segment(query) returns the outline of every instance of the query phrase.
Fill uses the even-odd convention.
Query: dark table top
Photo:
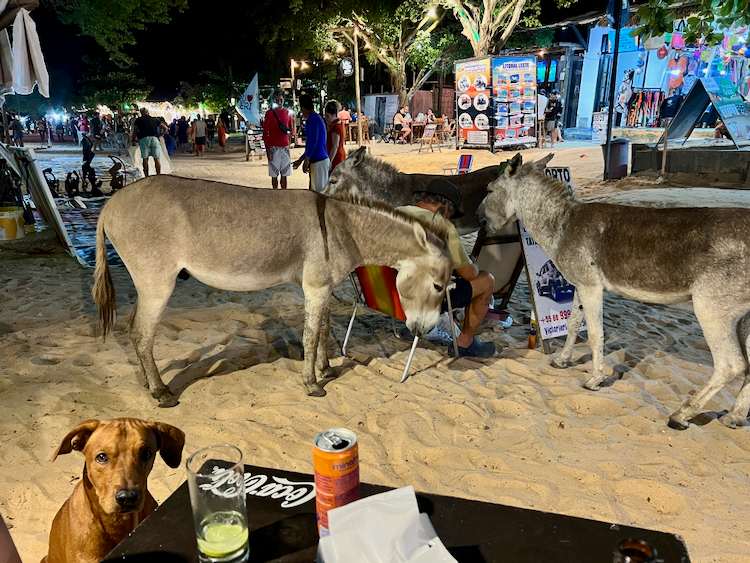
[[[428,514],[439,537],[455,558],[462,563],[553,563],[608,563],[613,561],[613,553],[621,541],[629,538],[644,540],[657,550],[658,560],[667,563],[690,563],[687,549],[682,539],[673,534],[533,510],[446,496],[417,493],[419,510]],[[251,562],[308,563],[315,560],[318,539],[315,512],[313,475],[246,465],[246,483],[251,474],[247,499]],[[105,562],[127,562],[192,563],[198,561],[187,483],[183,483],[163,504],[105,558]],[[360,490],[362,498],[391,488],[363,483]]]

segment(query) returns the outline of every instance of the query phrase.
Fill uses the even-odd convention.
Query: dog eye
[[[95,458],[95,460],[100,464],[106,464],[109,460],[109,459],[106,453],[100,452]]]
[[[441,285],[434,283],[436,284],[433,284],[434,289],[439,293],[443,291],[444,287]]]
[[[142,462],[147,462],[153,457],[154,453],[150,448],[144,448],[140,453],[140,457]]]

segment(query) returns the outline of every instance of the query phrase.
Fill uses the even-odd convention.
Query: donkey
[[[96,264],[92,294],[98,309],[104,337],[113,326],[116,311],[115,294],[105,255],[105,237],[109,238],[132,277],[138,296],[130,333],[141,367],[139,379],[163,408],[176,405],[178,401],[161,379],[152,355],[156,327],[174,289],[176,277],[183,268],[204,284],[226,290],[250,292],[293,281],[303,287],[305,304],[303,385],[310,396],[326,395],[315,374],[324,377],[329,368],[327,350],[329,300],[334,287],[359,265],[376,264],[398,268],[397,286],[410,330],[419,335],[428,331],[438,322],[441,304],[450,275],[450,260],[447,253],[444,232],[379,204],[357,199],[335,200],[306,190],[273,191],[173,176],[161,175],[143,179],[117,192],[102,210],[97,227]]]
[[[401,173],[393,166],[386,162],[367,155],[365,146],[352,152],[333,172],[330,178],[326,194],[335,197],[350,195],[359,196],[378,201],[394,207],[414,204],[414,192],[426,187],[432,180],[445,176],[432,174],[413,174]],[[462,234],[479,230],[479,219],[476,213],[478,207],[487,194],[487,186],[499,176],[506,162],[469,173],[451,177],[451,182],[455,184],[461,193],[465,216],[456,220],[455,225]]]
[[[514,217],[518,217],[568,280],[575,284],[576,290],[566,343],[552,364],[556,367],[569,367],[580,323],[585,313],[593,359],[593,374],[584,386],[596,391],[606,378],[603,356],[603,331],[602,308],[604,289],[628,298],[651,303],[669,304],[691,300],[714,360],[714,371],[707,384],[669,417],[669,427],[686,430],[690,421],[721,388],[736,377],[744,376],[744,383],[731,410],[719,420],[728,427],[747,425],[750,406],[750,380],[747,357],[747,336],[750,290],[746,277],[750,269],[750,210],[725,208],[639,208],[609,204],[580,202],[560,183],[539,173],[531,166],[512,161],[502,177],[490,186],[490,193],[480,209],[492,230],[501,227]]]

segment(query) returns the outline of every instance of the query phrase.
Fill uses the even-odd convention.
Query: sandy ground
[[[412,483],[418,489],[670,531],[684,536],[694,562],[748,562],[750,550],[750,496],[750,431],[727,429],[712,418],[730,406],[739,382],[710,401],[704,424],[680,433],[666,428],[666,417],[711,374],[711,357],[690,308],[650,306],[609,296],[605,302],[606,358],[624,377],[596,394],[580,387],[592,365],[585,342],[577,346],[578,366],[565,370],[551,369],[543,353],[526,349],[526,327],[519,324],[506,331],[489,324],[482,333],[503,348],[499,357],[487,361],[449,360],[441,348],[421,346],[414,360],[418,371],[404,386],[397,383],[408,345],[389,334],[389,323],[378,314],[363,314],[355,324],[351,358],[334,357],[342,376],[327,386],[328,395],[320,400],[304,396],[301,385],[302,292],[293,285],[247,294],[218,291],[191,280],[179,282],[159,330],[155,353],[160,369],[182,402],[175,409],[159,410],[135,380],[135,356],[124,329],[135,297],[127,271],[114,269],[119,317],[114,336],[105,342],[95,336],[95,311],[89,296],[92,275],[63,253],[27,255],[0,253],[0,506],[25,561],[37,561],[44,555],[51,519],[81,475],[82,457],[73,453],[50,463],[50,456],[65,433],[82,419],[133,416],[163,420],[181,427],[187,433],[186,453],[220,440],[239,445],[250,463],[310,472],[310,439],[319,430],[334,426],[349,426],[359,434],[362,480],[396,486]],[[201,159],[180,156],[175,163],[180,174],[265,186],[265,165],[230,154]],[[602,173],[599,147],[560,148],[553,165],[572,165],[576,186],[595,185]],[[440,171],[458,158],[455,150],[420,156],[375,143],[374,150],[405,170]],[[158,461],[151,476],[151,491],[161,501],[184,480],[183,469],[171,470]],[[342,284],[333,307],[334,350],[341,341],[350,311],[351,289]],[[530,314],[526,290],[522,283],[511,302],[511,313],[519,323]],[[747,203],[746,192],[716,190],[731,202]],[[500,160],[500,156],[477,151],[476,167]],[[625,189],[615,187],[581,190],[588,198]],[[690,203],[694,191],[683,190],[667,199]],[[292,178],[293,187],[304,187],[306,179],[298,172]],[[638,202],[638,190],[619,196]],[[526,151],[529,158],[547,151]],[[654,203],[652,192],[640,199]],[[640,187],[656,188],[651,180]]]

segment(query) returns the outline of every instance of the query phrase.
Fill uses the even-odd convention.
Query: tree
[[[637,10],[638,26],[633,33],[649,37],[654,37],[673,31],[674,21],[685,17],[686,26],[684,32],[685,42],[695,44],[701,41],[707,45],[715,45],[723,40],[723,29],[730,29],[750,25],[750,0],[700,0],[687,4],[679,4],[662,0],[650,0]]]
[[[521,22],[528,27],[539,24],[538,18],[541,13],[541,0],[440,0],[441,4],[449,8],[462,27],[462,33],[469,41],[475,57],[486,56],[491,52],[502,48]],[[576,0],[556,0],[556,4],[560,7],[570,7]]]
[[[82,34],[92,37],[107,53],[113,62],[121,66],[129,66],[135,61],[124,52],[126,48],[136,44],[135,32],[144,30],[150,23],[168,23],[171,11],[185,9],[188,4],[187,0],[49,0],[63,23],[79,26]]]
[[[441,52],[431,35],[443,18],[442,10],[438,13],[433,2],[422,0],[404,0],[393,13],[387,9],[373,9],[360,13],[353,13],[350,18],[344,18],[331,28],[332,32],[347,41],[350,46],[354,45],[354,29],[364,42],[365,54],[371,63],[379,62],[385,66],[390,76],[393,90],[398,93],[400,104],[406,104],[417,90],[426,82],[442,59]],[[407,87],[407,68],[411,62],[418,70],[411,86]],[[451,43],[450,38],[443,36],[444,47]]]
[[[125,71],[116,71],[97,74],[91,74],[80,86],[80,100],[85,106],[90,108],[102,104],[115,108],[119,108],[124,104],[131,104],[135,102],[144,100],[150,94],[151,89],[142,78],[134,73]]]

